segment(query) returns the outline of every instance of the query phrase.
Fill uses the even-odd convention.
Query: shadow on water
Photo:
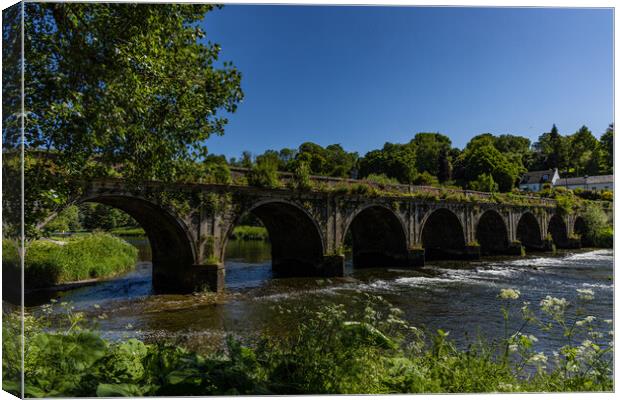
[[[534,254],[523,257],[496,257],[475,261],[435,261],[419,269],[396,269],[374,268],[354,270],[349,262],[347,266],[348,275],[343,278],[272,278],[270,263],[270,248],[268,243],[252,241],[229,241],[226,259],[226,294],[215,297],[201,294],[185,295],[153,295],[151,291],[151,262],[141,261],[135,270],[114,280],[83,288],[57,293],[53,296],[69,301],[92,317],[105,313],[109,317],[99,321],[99,328],[106,337],[136,336],[146,340],[171,340],[199,350],[218,345],[226,335],[247,337],[268,331],[272,334],[291,332],[298,323],[307,317],[307,312],[328,304],[343,304],[349,308],[363,307],[359,301],[366,294],[379,295],[404,311],[404,317],[412,324],[433,331],[440,328],[451,332],[450,337],[461,343],[481,333],[492,339],[504,335],[498,293],[503,288],[515,288],[521,291],[520,301],[530,301],[534,309],[545,296],[563,297],[572,302],[576,301],[576,289],[594,289],[596,297],[588,312],[597,316],[597,321],[613,318],[613,251],[589,249],[551,254]],[[539,337],[542,350],[556,346],[562,338]],[[93,310],[93,304],[99,304],[101,309]]]

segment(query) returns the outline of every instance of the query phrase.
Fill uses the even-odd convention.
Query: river
[[[267,243],[252,241],[231,241],[227,247],[226,276],[227,293],[213,301],[213,295],[153,295],[151,285],[150,253],[146,239],[127,239],[140,249],[141,260],[135,270],[115,279],[94,285],[51,294],[61,302],[68,302],[98,322],[97,330],[110,339],[138,337],[148,341],[169,340],[199,351],[217,347],[227,334],[243,338],[252,337],[262,332],[291,332],[297,323],[307,317],[307,312],[328,304],[344,304],[347,308],[363,307],[357,300],[368,294],[380,296],[404,311],[404,318],[413,325],[433,331],[439,328],[450,332],[450,337],[462,345],[480,333],[494,340],[503,336],[503,322],[500,309],[502,302],[497,296],[501,288],[516,288],[522,293],[514,310],[524,301],[529,301],[534,309],[545,296],[564,297],[572,303],[577,303],[576,289],[592,289],[596,298],[588,306],[588,314],[597,317],[597,325],[604,333],[612,328],[602,321],[613,317],[613,254],[611,250],[587,249],[529,255],[524,257],[500,257],[471,261],[432,262],[419,269],[372,269],[354,270],[348,261],[346,278],[296,278],[272,279],[270,263],[270,249]],[[563,338],[550,333],[538,336],[537,350],[548,352],[561,346]],[[41,305],[29,307],[35,313]]]

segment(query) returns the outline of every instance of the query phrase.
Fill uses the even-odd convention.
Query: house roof
[[[551,170],[534,171],[530,171],[524,174],[521,179],[521,184],[532,184],[546,182],[551,180],[556,170],[550,169]],[[542,176],[548,175],[548,179],[544,180]]]
[[[565,178],[558,180],[556,186],[575,185],[598,184],[613,183],[614,179],[613,180],[614,175],[599,175],[597,176],[587,176],[587,182],[585,177]]]

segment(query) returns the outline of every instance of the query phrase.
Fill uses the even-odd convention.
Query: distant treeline
[[[141,226],[130,215],[118,209],[101,204],[88,203],[70,206],[65,209],[53,220],[45,226],[45,231],[49,233],[58,232],[71,232],[100,230],[109,231],[121,228],[138,228]]]
[[[294,172],[304,165],[310,174],[347,178],[384,177],[401,183],[410,184],[457,186],[468,189],[487,191],[509,191],[518,185],[519,177],[527,171],[558,168],[562,176],[600,175],[613,173],[613,140],[614,128],[612,123],[598,140],[585,125],[571,135],[561,135],[554,124],[550,131],[542,134],[534,144],[526,137],[508,134],[497,136],[489,133],[481,134],[472,138],[463,150],[453,147],[449,137],[440,133],[418,133],[407,143],[385,143],[383,148],[370,151],[362,157],[356,152],[348,152],[339,143],[324,147],[311,142],[302,143],[297,149],[285,148],[278,150],[269,150],[255,156],[246,151],[240,157],[227,160],[224,156],[210,155],[205,160],[205,164],[212,166],[225,165],[252,168],[259,166],[280,171]]]

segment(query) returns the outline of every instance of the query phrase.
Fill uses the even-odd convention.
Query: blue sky
[[[571,134],[585,123],[598,138],[613,120],[613,15],[610,9],[360,7],[265,6],[228,6],[208,14],[203,23],[208,38],[222,46],[221,61],[233,61],[243,74],[242,84],[246,97],[236,113],[232,114],[224,136],[211,138],[206,142],[210,152],[238,157],[244,149],[258,155],[267,149],[294,148],[307,140],[323,145],[340,143],[345,149],[363,154],[388,142],[406,143],[418,132],[440,132],[450,137],[454,146],[462,148],[473,135],[486,132],[497,134],[511,133],[528,137],[533,141],[555,123],[562,134]]]

